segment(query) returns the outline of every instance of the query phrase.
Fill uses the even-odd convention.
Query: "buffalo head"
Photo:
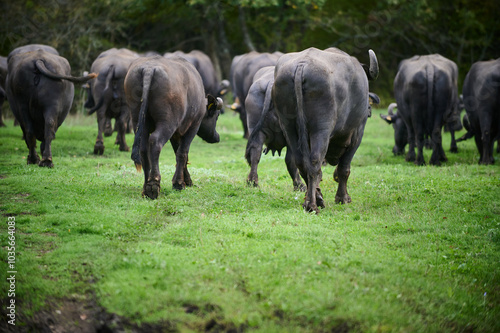
[[[394,155],[403,155],[405,151],[405,147],[408,142],[408,134],[406,126],[404,122],[401,117],[393,112],[394,109],[398,107],[396,103],[391,103],[388,108],[388,115],[381,114],[380,117],[385,120],[388,124],[392,124],[394,130],[395,146],[393,147],[393,151]]]
[[[219,143],[220,139],[219,135],[216,130],[216,123],[219,115],[223,106],[223,102],[221,98],[216,98],[211,95],[207,95],[207,111],[205,116],[202,121],[199,129],[197,134],[204,140],[209,143]]]

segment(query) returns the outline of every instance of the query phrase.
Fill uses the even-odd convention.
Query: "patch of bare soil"
[[[126,319],[115,314],[108,313],[93,300],[88,301],[79,299],[66,299],[58,302],[48,302],[46,308],[29,318],[22,315],[16,317],[16,326],[10,325],[7,320],[4,314],[0,320],[0,332],[11,333],[25,333],[29,332],[52,333],[114,333],[129,332],[133,333],[160,332],[175,332],[175,326],[167,322],[153,325],[147,323],[140,325],[133,323]],[[7,304],[7,300],[3,299],[0,301],[2,308],[6,308]]]

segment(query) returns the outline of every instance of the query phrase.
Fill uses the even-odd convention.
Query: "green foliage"
[[[473,62],[497,58],[500,53],[500,46],[494,42],[500,34],[497,14],[500,10],[500,2],[493,0],[430,1],[424,0],[405,1],[391,0],[380,1],[352,0],[277,0],[273,1],[241,0],[190,0],[186,2],[169,0],[93,0],[5,1],[0,6],[3,23],[0,27],[0,54],[6,55],[15,47],[30,43],[45,43],[56,47],[70,62],[76,74],[87,70],[99,53],[112,47],[127,47],[140,52],[155,51],[162,53],[168,51],[201,49],[216,61],[221,78],[227,78],[232,57],[249,51],[250,43],[258,52],[270,51],[295,52],[312,46],[320,48],[338,47],[365,62],[368,48],[374,49],[378,56],[381,70],[379,78],[372,86],[372,90],[384,97],[383,102],[385,106],[391,102],[393,80],[399,62],[416,54],[439,53],[457,62],[459,67],[460,85]],[[243,12],[245,19],[239,20]]]
[[[245,180],[250,168],[243,157],[245,147],[239,118],[228,112],[220,117],[218,125],[221,143],[210,145],[196,137],[190,151],[190,171],[195,186],[180,192],[171,189],[175,160],[170,144],[165,145],[160,158],[162,189],[157,201],[141,198],[143,175],[136,172],[129,154],[117,151],[114,135],[105,139],[106,150],[103,156],[92,155],[96,130],[95,117],[70,116],[59,130],[53,143],[54,169],[47,169],[25,164],[27,152],[19,127],[13,127],[11,121],[0,132],[0,216],[6,221],[8,216],[15,216],[17,231],[17,300],[23,305],[17,309],[26,321],[46,306],[47,300],[73,299],[83,303],[95,297],[98,305],[135,323],[167,323],[165,330],[182,331],[202,331],[214,325],[221,331],[248,329],[261,332],[376,331],[451,332],[468,330],[494,332],[499,330],[500,298],[499,290],[500,182],[498,166],[480,166],[473,139],[459,143],[459,154],[449,154],[450,135],[443,135],[448,161],[441,167],[418,167],[392,155],[393,129],[378,117],[382,110],[375,110],[368,121],[363,141],[353,161],[348,187],[353,203],[339,206],[333,201],[337,185],[332,178],[334,167],[325,165],[321,185],[327,207],[318,215],[308,214],[301,209],[304,193],[294,192],[282,156],[263,155],[259,167],[259,188],[248,187]],[[0,262],[0,293],[6,296],[6,263],[3,258]],[[6,257],[6,226],[3,221],[0,225],[0,257]],[[130,146],[134,136],[127,134],[127,140]]]

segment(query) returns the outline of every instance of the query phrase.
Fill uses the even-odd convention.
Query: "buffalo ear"
[[[218,101],[215,97],[209,94],[207,96],[207,113],[209,117],[213,117],[216,113],[219,108]]]
[[[397,118],[397,115],[386,115],[380,114],[380,117],[384,120],[389,124],[391,124],[395,122]]]

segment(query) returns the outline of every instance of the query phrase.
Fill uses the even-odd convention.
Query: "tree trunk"
[[[220,8],[217,8],[218,14],[217,16],[220,18],[217,23],[218,31],[218,44],[215,48],[218,52],[219,63],[222,64],[219,68],[219,74],[223,80],[225,78],[229,79],[229,76],[232,59],[230,48],[230,45],[228,41],[227,36],[225,32],[223,15],[220,12]]]
[[[242,6],[240,6],[239,9],[239,21],[241,30],[243,34],[244,40],[245,45],[246,45],[249,51],[256,51],[256,50],[252,42],[249,34],[248,31],[246,23],[245,14]]]

